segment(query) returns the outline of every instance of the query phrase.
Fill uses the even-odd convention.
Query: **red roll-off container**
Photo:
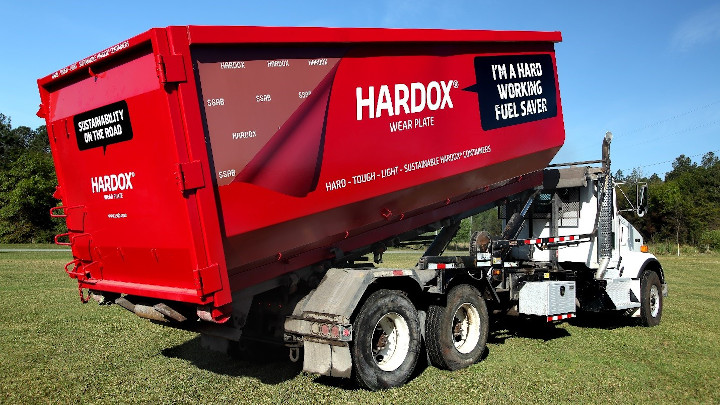
[[[67,218],[68,234],[59,236],[58,242],[69,241],[75,259],[66,268],[82,288],[195,304],[211,319],[222,322],[229,316],[232,292],[439,220],[540,184],[542,171],[565,141],[553,43],[562,40],[559,32],[520,32],[386,29],[230,27],[189,27],[152,29],[38,80],[42,103],[38,114],[46,119],[63,208],[51,212]]]

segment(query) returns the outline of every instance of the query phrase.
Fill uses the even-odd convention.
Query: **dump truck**
[[[454,370],[477,363],[486,347],[490,315],[505,314],[552,323],[571,318],[585,311],[612,311],[638,317],[645,326],[659,323],[667,287],[661,265],[653,255],[641,251],[642,237],[618,212],[609,158],[610,136],[606,137],[600,168],[581,163],[561,168],[547,168],[565,140],[554,45],[562,40],[559,32],[409,29],[174,26],[152,29],[38,79],[41,101],[38,115],[46,120],[58,182],[55,197],[62,202],[49,213],[65,220],[68,232],[55,236],[56,243],[70,246],[73,258],[64,269],[77,282],[81,300],[116,305],[154,323],[199,332],[206,347],[230,351],[246,342],[275,342],[288,348],[291,360],[302,361],[305,372],[354,379],[372,390],[400,386],[409,379],[422,355],[434,366]],[[461,220],[497,206],[506,225],[501,235],[472,234],[467,255],[443,255]],[[378,268],[387,249],[422,240],[433,239],[413,269]]]

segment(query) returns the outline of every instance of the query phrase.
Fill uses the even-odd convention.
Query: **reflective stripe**
[[[429,263],[428,265],[428,269],[446,269],[455,268],[455,264],[453,263]]]
[[[568,241],[572,241],[586,237],[590,237],[586,235],[585,236],[581,235],[571,235],[569,236],[552,237],[544,238],[528,239],[522,240],[518,240],[518,243],[527,245],[536,244],[551,243],[555,243]]]
[[[573,313],[569,313],[567,314],[555,315],[551,316],[547,316],[547,322],[549,322],[561,320],[568,319],[576,317],[577,316]]]

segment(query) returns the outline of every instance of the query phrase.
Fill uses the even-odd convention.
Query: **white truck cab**
[[[605,136],[603,167],[572,165],[562,168],[550,168],[545,170],[543,188],[535,192],[534,199],[521,228],[514,238],[526,243],[516,243],[506,261],[516,260],[526,264],[545,265],[570,272],[577,286],[576,301],[579,311],[617,310],[641,319],[644,325],[651,326],[659,324],[662,313],[662,298],[667,295],[667,286],[662,267],[656,257],[647,251],[642,235],[623,217],[618,209],[615,190],[616,186],[609,169],[609,145],[611,137]],[[647,187],[638,187],[637,205],[632,211],[642,216],[647,210]],[[516,211],[521,199],[501,205],[500,214],[507,224],[510,217],[509,212]]]

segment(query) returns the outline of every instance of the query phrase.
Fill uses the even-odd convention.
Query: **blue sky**
[[[12,125],[36,127],[45,123],[35,116],[39,102],[36,80],[74,62],[151,28],[172,25],[245,25],[428,28],[562,31],[564,41],[556,45],[559,77],[566,129],[566,144],[556,158],[556,162],[598,159],[602,137],[607,130],[613,131],[613,170],[622,169],[626,174],[638,167],[645,174],[657,173],[663,176],[677,155],[684,154],[699,162],[703,154],[711,150],[720,155],[720,3],[711,1],[608,1],[599,2],[561,1],[440,1],[416,0],[344,2],[338,1],[299,1],[221,2],[203,1],[44,2],[27,0],[3,4],[0,22],[0,112],[12,118]]]

